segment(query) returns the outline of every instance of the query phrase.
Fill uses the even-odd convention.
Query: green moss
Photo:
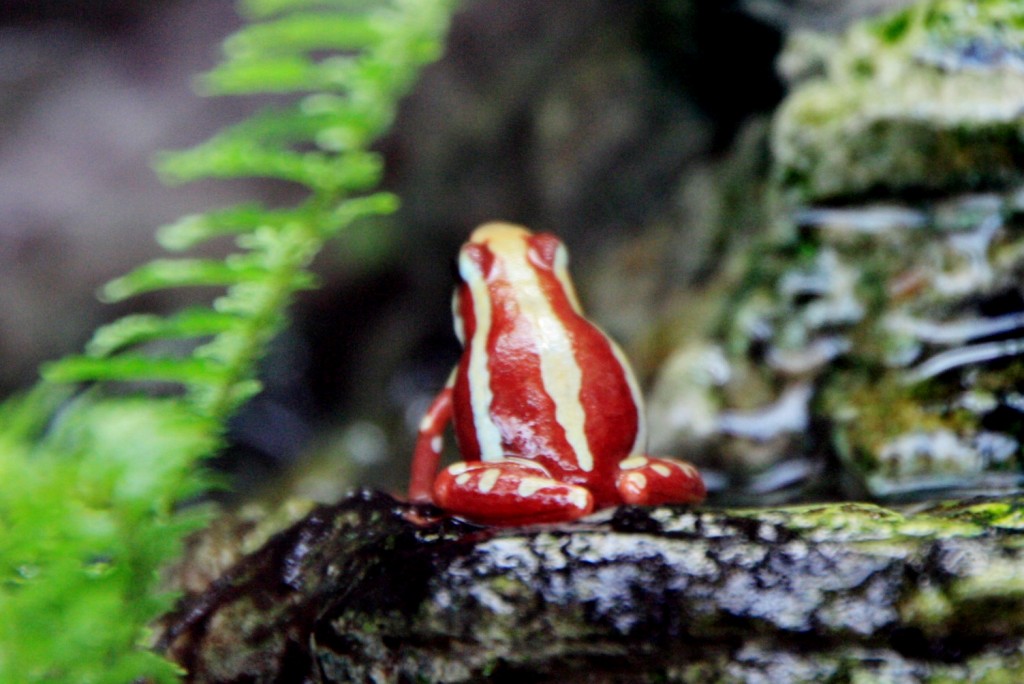
[[[942,502],[936,503],[923,512],[905,514],[895,509],[875,504],[849,502],[765,508],[728,510],[728,514],[782,527],[795,531],[810,532],[819,539],[853,541],[888,540],[901,537],[925,539],[968,538],[978,536],[993,528],[1005,530],[1024,530],[1024,500],[1015,498],[1007,500],[975,500]]]
[[[972,537],[982,534],[985,528],[972,519],[969,514],[961,518],[957,516],[939,516],[922,514],[906,516],[894,510],[873,504],[859,503],[835,503],[765,509],[741,509],[729,513],[777,525],[807,534],[816,541],[890,541],[899,537],[934,538]]]
[[[886,21],[879,21],[871,27],[872,32],[879,37],[881,41],[891,44],[898,43],[901,39],[905,38],[912,25],[911,18],[909,12],[901,12]]]
[[[1017,499],[1010,500],[953,502],[938,504],[930,510],[931,514],[938,517],[954,519],[964,522],[968,522],[986,528],[995,528],[1015,530],[1024,529],[1024,505]]]
[[[1018,564],[1005,559],[993,558],[989,562],[984,573],[960,580],[952,585],[950,594],[956,602],[962,605],[967,603],[984,604],[991,602],[1011,604],[1016,608],[1012,615],[1005,615],[1005,609],[999,617],[1011,624],[1019,624],[1024,616],[1024,607],[1019,605],[1024,596],[1024,577]]]
[[[878,464],[874,457],[885,443],[897,436],[912,430],[925,430],[942,428],[943,424],[939,417],[928,411],[908,387],[890,373],[878,378],[865,373],[847,373],[832,380],[824,391],[822,402],[826,413],[837,418],[838,428],[845,433],[847,445],[851,450],[848,456],[873,469]]]
[[[947,593],[935,587],[924,587],[903,602],[900,608],[901,617],[909,624],[920,628],[926,634],[930,634],[941,629],[947,624],[955,609]]]

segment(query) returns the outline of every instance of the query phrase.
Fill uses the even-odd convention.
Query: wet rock
[[[777,114],[771,137],[776,174],[764,220],[772,231],[738,252],[742,266],[723,273],[708,293],[729,292],[712,323],[674,349],[655,384],[650,409],[653,450],[681,454],[703,465],[723,501],[764,503],[803,498],[855,497],[904,498],[1014,490],[1022,483],[1022,353],[1024,349],[1022,167],[1011,147],[994,167],[990,146],[998,137],[994,127],[1014,136],[1024,123],[1021,113],[1024,78],[1016,57],[1024,40],[1013,17],[1024,18],[1019,4],[995,1],[974,3],[923,2],[903,11],[859,24],[837,39],[844,49],[830,57],[827,75],[799,84]],[[831,116],[798,120],[818,98],[836,108]],[[920,127],[926,138],[908,133],[904,127]],[[991,188],[986,192],[963,192],[979,184]]]
[[[934,205],[911,220],[912,211],[904,207],[902,225],[893,224],[874,236],[852,237],[851,226],[835,221],[842,212],[826,212],[821,223],[809,222],[806,227],[816,237],[835,244],[844,264],[856,270],[859,295],[865,309],[864,319],[847,328],[850,350],[844,357],[847,367],[833,370],[823,385],[819,407],[832,423],[838,453],[848,466],[863,475],[868,491],[881,496],[916,490],[957,487],[1014,487],[1020,480],[1020,409],[1013,403],[1020,390],[1019,374],[1024,303],[1017,274],[1022,264],[1017,247],[1021,226],[1004,197],[970,196]],[[849,212],[848,218],[866,213],[861,209]]]
[[[1020,650],[1024,643],[1024,561],[1018,535],[1024,527],[1024,500],[1016,498],[935,505],[911,514],[864,504],[840,504],[754,510],[703,510],[623,507],[571,525],[498,530],[461,523],[377,494],[360,493],[334,506],[321,507],[227,572],[204,593],[190,597],[166,620],[160,647],[188,669],[192,682],[283,681],[356,682],[447,681],[563,681],[586,669],[589,681],[755,682],[764,681],[813,682],[879,677],[904,682],[963,680],[981,675],[1013,678],[1024,672]]]
[[[184,552],[180,559],[165,569],[163,579],[167,589],[192,594],[198,594],[204,591],[219,577],[244,557],[262,547],[271,536],[305,516],[313,506],[312,501],[292,498],[274,506],[264,502],[250,502],[236,509],[220,512],[207,527],[191,535],[186,539]]]
[[[751,254],[745,288],[731,302],[717,337],[681,346],[667,362],[650,403],[656,450],[676,450],[728,475],[731,485],[751,492],[782,489],[794,467],[804,469],[806,484],[833,454],[847,471],[846,493],[885,496],[920,495],[930,490],[1012,488],[1021,483],[1021,427],[1024,423],[1021,378],[1024,326],[1022,222],[1013,192],[1001,195],[970,195],[928,205],[893,204],[806,209],[796,213],[793,237]]]

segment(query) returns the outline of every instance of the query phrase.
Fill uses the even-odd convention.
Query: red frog
[[[705,486],[695,467],[683,461],[647,456],[642,400],[634,374],[619,347],[583,315],[567,270],[567,250],[554,234],[534,234],[520,226],[490,222],[476,229],[458,253],[459,280],[453,299],[455,330],[464,350],[458,364],[420,424],[408,496],[414,502],[431,502],[456,516],[480,523],[502,526],[571,521],[598,509],[621,504],[697,503],[705,498]],[[451,420],[463,460],[438,471],[444,429]]]

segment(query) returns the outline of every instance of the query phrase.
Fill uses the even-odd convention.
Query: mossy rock
[[[574,524],[514,529],[483,528],[446,518],[433,509],[402,504],[382,494],[360,493],[332,507],[320,507],[220,578],[207,592],[187,599],[165,624],[161,647],[190,671],[190,682],[289,681],[376,682],[569,681],[582,670],[591,682],[869,682],[1015,682],[1024,676],[1024,497],[940,503],[912,513],[857,503],[737,510],[621,507]]]
[[[799,85],[778,110],[774,125],[773,146],[779,180],[793,200],[807,202],[834,200],[875,193],[948,191],[1003,187],[1023,180],[1024,143],[1024,5],[1014,0],[932,0],[880,19],[861,22],[836,41],[826,60],[824,75]],[[812,42],[792,41],[792,51]],[[789,55],[790,62],[801,62],[799,55]]]

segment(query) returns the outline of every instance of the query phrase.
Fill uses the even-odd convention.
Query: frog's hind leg
[[[458,462],[441,471],[434,483],[434,503],[454,515],[476,522],[500,526],[571,521],[589,514],[594,508],[594,498],[586,488],[554,480],[541,465],[521,459],[510,458],[492,462]]]
[[[695,467],[684,461],[673,459],[634,455],[619,462],[616,485],[623,502],[628,504],[655,505],[674,503],[700,503],[706,497],[706,489],[703,480]]]

